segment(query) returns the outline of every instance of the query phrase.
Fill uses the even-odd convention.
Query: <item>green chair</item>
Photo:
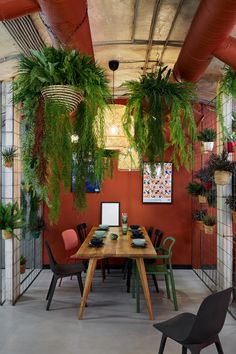
[[[172,248],[176,241],[174,237],[168,237],[164,239],[161,247],[156,248],[157,254],[156,258],[156,263],[145,264],[146,274],[149,275],[156,276],[160,275],[164,275],[165,279],[167,295],[169,299],[171,298],[170,287],[171,286],[172,297],[174,305],[174,308],[177,312],[178,306],[176,294],[175,285],[172,267],[172,261],[171,263],[172,255]],[[139,312],[140,307],[139,300],[139,288],[140,290],[139,281],[139,277],[136,271],[136,277],[135,281],[136,283],[135,287],[136,297],[137,312]]]

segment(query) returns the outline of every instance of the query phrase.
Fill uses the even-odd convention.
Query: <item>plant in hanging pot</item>
[[[214,180],[214,172],[211,167],[207,164],[206,165],[194,173],[194,178],[198,178],[204,186],[206,190],[208,190],[212,188],[212,184]]]
[[[234,153],[236,148],[236,132],[229,133],[227,132],[225,137],[227,141],[226,144],[228,154],[229,153]]]
[[[203,217],[204,231],[207,234],[213,234],[215,229],[216,221],[216,217],[208,214]]]
[[[216,133],[213,129],[209,128],[206,128],[198,134],[198,140],[202,142],[203,147],[203,151],[205,152],[212,151],[214,146],[214,142],[216,138]]]
[[[20,257],[20,274],[24,274],[26,269],[26,257],[22,255]]]
[[[228,160],[228,154],[225,149],[224,149],[221,154],[217,155],[215,154],[211,154],[208,164],[213,171],[214,169],[214,179],[216,184],[219,185],[225,185],[229,183],[229,179],[231,175],[231,174],[235,168],[235,163]]]
[[[13,203],[8,203],[4,205],[4,204],[0,203],[0,228],[2,231],[2,238],[6,240],[12,238],[12,236],[18,237],[17,236],[14,232],[15,229],[18,229],[23,227],[24,223],[22,212],[19,207],[17,202]]]
[[[233,223],[236,223],[236,196],[229,195],[226,199],[225,202],[226,205],[228,205],[232,212],[232,215]]]
[[[151,164],[155,163],[158,160],[163,163],[166,149],[172,146],[172,161],[177,168],[181,165],[189,168],[192,164],[192,148],[191,142],[196,140],[196,129],[192,107],[192,103],[195,98],[195,87],[192,83],[174,82],[170,80],[171,70],[166,67],[160,68],[158,72],[142,75],[138,81],[127,81],[122,85],[127,89],[130,96],[126,108],[125,114],[123,120],[123,126],[131,146],[135,148],[139,156],[140,163],[145,159]],[[169,117],[169,121],[167,121],[167,113]],[[169,130],[169,138],[166,131]]]
[[[13,146],[10,147],[6,147],[8,148],[3,149],[2,154],[1,152],[3,158],[3,162],[4,166],[8,168],[12,168],[13,164],[14,158],[17,157],[16,151],[17,153],[17,148]]]
[[[85,56],[74,50],[45,48],[41,51],[32,51],[32,57],[24,57],[20,60],[17,78],[14,83],[14,103],[21,103],[21,110],[24,116],[23,123],[22,158],[25,183],[30,185],[34,192],[39,193],[49,207],[51,224],[57,222],[59,214],[60,202],[60,190],[62,186],[66,192],[70,192],[71,184],[72,160],[73,153],[76,157],[75,174],[75,187],[74,198],[75,206],[80,210],[86,207],[86,177],[87,161],[92,159],[94,163],[94,173],[97,180],[103,181],[105,173],[102,153],[104,146],[104,110],[110,97],[110,92],[104,70],[95,63],[92,57]],[[71,93],[65,94],[66,88],[62,88],[63,97],[57,94],[54,85],[66,85],[70,91],[73,90],[79,96],[75,106],[71,108],[70,104],[75,102],[71,97]],[[70,139],[72,135],[78,136],[78,140],[76,144]],[[71,109],[75,110],[70,116]]]
[[[188,193],[194,196],[194,197],[198,197],[199,203],[205,203],[207,202],[206,195],[206,191],[203,185],[202,184],[195,181],[191,182],[190,182],[187,187]]]
[[[203,230],[203,219],[207,213],[207,210],[195,210],[193,213],[193,218],[196,222],[200,230]]]

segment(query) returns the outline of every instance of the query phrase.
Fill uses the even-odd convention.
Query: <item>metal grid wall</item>
[[[5,268],[5,258],[4,256],[5,252],[4,243],[1,236],[1,229],[0,231],[0,263],[1,267],[0,274],[0,303],[1,305],[4,301],[4,296],[5,290],[4,292]],[[3,104],[2,95],[3,92],[2,87],[2,82],[0,82],[0,113],[1,111],[0,118],[0,124],[1,128],[0,137],[0,154],[2,150],[2,127],[4,119],[5,113],[5,108]],[[0,165],[0,186],[2,186],[2,162]],[[2,201],[2,188],[0,188],[0,197]]]
[[[206,234],[204,230],[193,219],[193,268],[202,281],[213,291],[223,289],[232,286],[236,289],[236,245],[235,226],[232,221],[232,212],[229,207],[225,204],[226,197],[230,195],[235,195],[236,191],[236,179],[233,175],[228,185],[224,186],[215,185],[214,183],[206,185],[208,190],[207,193],[212,196],[203,205],[198,202],[197,198],[193,198],[193,211],[198,210],[207,210],[207,213],[217,217],[217,226],[213,234]],[[218,133],[214,145],[213,153],[219,154],[223,148],[227,148],[227,144],[223,141],[220,126],[216,122],[215,106],[211,104],[202,107],[202,119],[197,131],[200,131],[206,128],[212,128]],[[199,182],[199,180],[196,176],[196,172],[205,167],[210,156],[211,152],[202,152],[201,143],[197,142],[194,147],[195,155],[195,165],[193,173],[193,179]],[[230,133],[234,130],[233,117],[233,107],[231,98],[224,98],[223,103],[223,111],[225,126]],[[231,314],[236,318],[236,291],[235,289],[233,301],[230,307]],[[236,159],[236,153],[229,153],[228,158],[234,162]]]

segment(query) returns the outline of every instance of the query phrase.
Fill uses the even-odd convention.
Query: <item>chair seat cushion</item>
[[[83,265],[81,264],[58,264],[55,266],[55,270],[56,274],[61,275],[65,275],[63,276],[76,274],[78,273],[81,273],[85,269]]]
[[[197,316],[191,313],[185,313],[174,317],[166,321],[159,323],[153,325],[156,329],[160,331],[165,335],[170,338],[180,343],[184,343],[185,340],[188,336],[189,335],[194,323],[196,317]]]

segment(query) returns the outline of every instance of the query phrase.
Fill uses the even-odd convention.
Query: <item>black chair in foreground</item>
[[[83,293],[83,284],[81,274],[83,270],[84,272],[84,266],[81,264],[58,264],[55,260],[48,242],[46,241],[45,240],[45,244],[49,258],[50,264],[50,268],[53,273],[53,275],[48,292],[46,298],[48,301],[46,308],[47,312],[49,310],[50,306],[58,279],[61,279],[65,277],[70,277],[74,275],[76,275],[77,276],[81,294],[82,297]]]
[[[155,328],[162,332],[162,338],[158,354],[164,353],[165,344],[168,337],[182,345],[182,354],[186,354],[188,348],[192,354],[199,354],[202,349],[214,343],[219,354],[224,354],[223,351],[218,334],[221,330],[224,324],[229,304],[232,291],[232,287],[227,289],[213,294],[204,299],[198,311],[197,315],[190,313],[183,313],[169,320],[154,325]]]

